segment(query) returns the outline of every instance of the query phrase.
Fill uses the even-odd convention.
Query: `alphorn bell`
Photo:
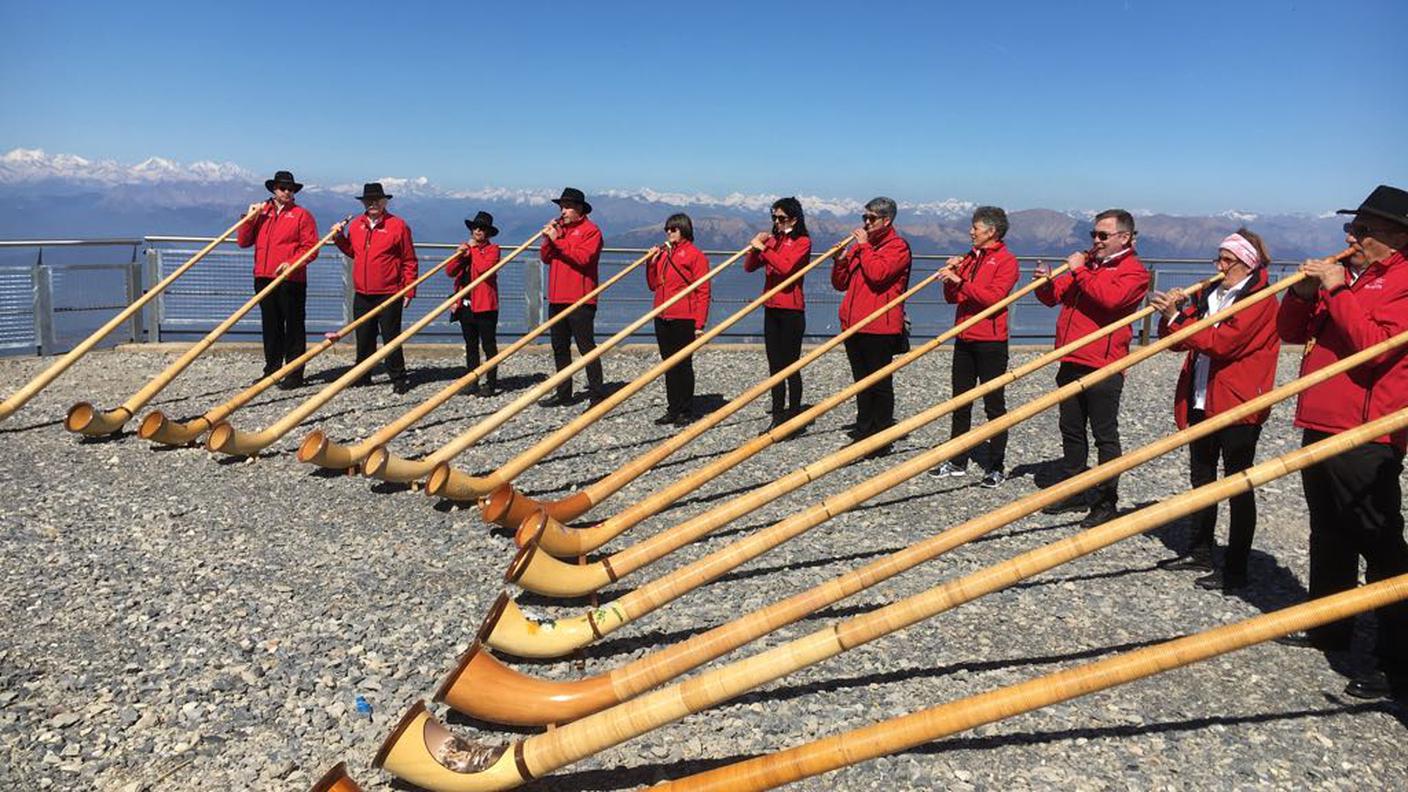
[[[296,358],[227,401],[198,417],[186,422],[178,422],[168,419],[161,410],[154,410],[146,415],[139,424],[138,435],[142,438],[166,445],[184,445],[193,442],[211,428],[289,374],[300,369],[308,362],[399,301],[427,279],[440,271],[457,257],[451,256],[421,275],[405,287],[388,297],[358,318],[331,334]]]
[[[161,373],[114,410],[100,413],[90,402],[77,402],[69,410],[65,420],[65,428],[72,432],[92,436],[103,436],[117,432],[144,406],[251,310],[266,296],[310,261],[324,245],[330,241],[336,232],[331,231],[293,262],[239,308],[191,347]]]
[[[650,788],[662,792],[740,792],[769,789],[871,759],[902,751],[979,726],[1115,687],[1285,636],[1299,630],[1308,630],[1408,599],[1408,573],[1156,645],[1138,649],[888,720],[792,748],[716,768]]]
[[[443,683],[435,696],[458,711],[485,721],[516,725],[544,725],[570,721],[633,697],[821,609],[833,605],[1077,493],[1213,433],[1408,344],[1408,331],[1297,379],[1270,392],[1066,480],[984,514],[795,595],[603,674],[566,682],[529,677],[498,662],[476,639]]]
[[[430,494],[460,500],[468,500],[487,496],[507,483],[580,432],[581,426],[569,425],[549,436],[530,449],[485,477],[471,477],[442,463],[432,472],[428,487]],[[693,351],[763,304],[788,283],[783,281],[756,298],[743,309],[696,339],[670,359],[656,366],[662,370]],[[923,279],[889,302],[885,309],[874,312],[860,323],[823,345],[822,352],[833,347],[867,324],[883,315],[885,310],[901,303],[939,278],[936,273]],[[624,401],[630,394],[622,390],[595,408],[605,411]],[[651,460],[665,450],[672,452],[685,444],[666,441],[647,455]],[[703,433],[682,432],[676,437],[685,437],[687,442]],[[745,404],[734,399],[730,412],[741,408]],[[589,413],[578,419],[584,427]],[[767,389],[755,387],[758,396]],[[821,261],[821,257],[807,266],[814,266]],[[845,244],[844,239],[832,251]],[[705,422],[705,429],[715,424]],[[800,269],[794,276],[805,274]],[[766,381],[773,382],[775,375]]]
[[[1086,336],[1048,352],[1023,365],[923,411],[871,437],[853,443],[829,455],[711,509],[597,562],[567,565],[537,550],[545,549],[544,539],[565,540],[584,535],[596,539],[602,531],[595,527],[580,529],[565,528],[539,513],[525,521],[517,534],[526,538],[507,575],[507,580],[536,593],[562,597],[586,595],[722,526],[728,525],[753,511],[930,424],[966,404],[1033,373],[1071,353],[1136,322],[1154,310],[1148,306]],[[735,462],[747,457],[742,453],[732,453],[706,466],[712,474],[728,462]],[[678,495],[683,488],[678,483],[646,499],[658,500],[661,495]],[[1190,288],[1190,292],[1200,290],[1221,277],[1217,275]],[[830,398],[844,397],[845,391]],[[739,451],[747,451],[754,441]]]
[[[851,488],[818,502],[772,525],[612,601],[609,605],[578,617],[556,620],[546,625],[529,622],[511,602],[504,607],[486,642],[491,646],[526,657],[556,657],[589,643],[756,557],[948,459],[1098,383],[1125,370],[1217,322],[1269,298],[1306,277],[1300,272],[1237,302],[1213,316],[1188,325],[1156,343],[1148,345],[979,427],[918,455]],[[617,579],[623,572],[612,567],[611,571]]]
[[[350,775],[347,770],[345,763],[340,762],[331,768],[311,787],[310,792],[362,792],[361,788]]]
[[[297,454],[300,461],[331,469],[350,469],[362,462],[373,448],[387,443],[493,368],[558,323],[567,320],[572,313],[618,282],[649,258],[648,253],[638,258],[567,307],[537,326],[473,370],[448,385],[432,397],[418,405],[364,440],[350,446],[335,443],[319,428],[309,433],[300,444]]]
[[[120,325],[127,321],[177,279],[262,210],[263,204],[258,209],[249,211],[241,219],[161,280],[93,333],[6,399],[0,403],[0,420],[4,420],[23,406]]]
[[[745,248],[712,268],[700,278],[675,295],[632,322],[592,350],[495,413],[459,435],[423,459],[409,460],[391,454],[384,445],[373,448],[363,465],[363,474],[389,482],[408,483],[427,477],[441,464],[448,462],[530,406],[543,396],[624,341],[638,329],[729,267],[747,252]],[[632,394],[666,370],[662,362],[621,389]],[[604,413],[599,404],[574,420],[573,425],[583,427]],[[684,359],[682,353],[669,359],[677,362]]]
[[[577,493],[545,504],[517,492],[510,483],[498,488],[481,502],[481,514],[487,521],[519,529],[515,539],[521,547],[538,527],[529,527],[528,517],[540,508],[547,522],[540,547],[556,555],[578,556],[591,551],[678,500],[729,469],[787,436],[886,376],[920,358],[974,324],[998,312],[1037,287],[1031,283],[973,317],[908,352],[881,369],[800,414],[750,440],[718,461],[627,508],[621,513],[582,529],[568,528],[562,524],[582,514],[641,475],[688,442],[723,420],[872,322],[928,283],[932,278],[911,289],[762,382],[753,386],[728,404]]]
[[[679,719],[691,715],[924,620],[949,608],[953,598],[972,591],[993,592],[1052,568],[1297,471],[1408,426],[1408,407],[1389,415],[1098,526],[861,615],[840,621],[800,638],[543,733],[493,748],[459,738],[432,718],[421,703],[414,705],[384,742],[374,764],[410,782],[434,790],[475,790],[508,788],[546,774]],[[453,769],[437,759],[449,748],[457,755],[472,755],[479,760]]]
[[[494,265],[452,294],[403,331],[327,386],[263,430],[256,432],[245,432],[235,429],[227,420],[217,424],[207,438],[207,448],[212,451],[231,455],[253,456],[278,440],[356,381],[367,375],[376,365],[466,296],[473,289],[519,255],[541,235],[541,231],[531,237]],[[442,262],[441,267],[460,255],[457,251]]]

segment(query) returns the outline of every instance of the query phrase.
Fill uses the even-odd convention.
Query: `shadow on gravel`
[[[812,559],[786,564],[755,568],[723,575],[716,579],[715,583],[743,580],[790,571],[827,566],[837,563],[860,560],[891,554],[903,549],[903,547],[870,550],[843,555]]]
[[[61,419],[22,426],[8,427],[0,430],[0,434],[10,434],[37,429],[63,425],[65,419]]]
[[[1134,567],[1118,570],[1057,578],[1044,578],[1036,580],[1031,580],[1012,585],[1007,589],[1025,589],[1059,584],[1111,579],[1127,576],[1159,571],[1158,567],[1152,565],[1145,567]]]

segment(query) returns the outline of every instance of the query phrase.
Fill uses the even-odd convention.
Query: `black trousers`
[[[769,374],[775,374],[800,359],[803,338],[805,331],[805,312],[801,310],[765,307],[764,314],[764,338]],[[799,370],[771,388],[771,413],[780,414],[787,410],[795,413],[801,411],[803,381]]]
[[[565,321],[555,324],[551,329],[551,342],[556,370],[560,371],[571,365],[571,344],[575,340],[579,354],[585,355],[595,348],[594,331],[595,305],[583,305],[571,313]],[[586,366],[589,393],[597,394],[603,391],[603,375],[600,361],[594,361]],[[571,398],[572,384],[570,378],[557,387],[557,394],[563,398]],[[549,319],[568,308],[571,304],[555,304],[549,303]]]
[[[668,412],[675,414],[685,414],[692,410],[695,382],[691,355],[664,373]],[[656,318],[653,322],[660,355],[663,360],[677,353],[693,341],[695,337],[695,325],[693,319],[670,319]]]
[[[375,319],[357,327],[355,332],[356,348],[356,361],[360,363],[376,352],[378,333],[383,344],[400,335],[404,299],[398,299],[394,304],[389,306],[378,314]],[[385,358],[384,365],[389,378],[394,382],[407,378],[403,349],[399,347]],[[355,293],[353,302],[354,318],[358,318],[370,311],[387,299],[390,294],[371,294]],[[370,379],[368,374],[362,381]]]
[[[306,331],[305,324],[307,283],[286,280],[259,303],[264,360],[264,376],[271,374],[306,352]],[[268,286],[275,279],[271,278],[255,277],[253,282],[256,293]],[[304,371],[301,367],[285,376],[295,379],[301,379]]]
[[[1072,398],[1068,398],[1059,405],[1059,425],[1063,448],[1062,470],[1063,478],[1073,477],[1086,469],[1089,451],[1086,433],[1087,424],[1095,442],[1098,461],[1102,464],[1120,456],[1122,452],[1119,436],[1118,418],[1124,375],[1120,374],[1108,378]],[[1058,367],[1056,382],[1058,386],[1064,386],[1094,371],[1091,367],[1062,361]],[[1095,503],[1105,502],[1112,506],[1117,503],[1118,476],[1092,487]]]
[[[498,354],[496,335],[498,311],[471,312],[467,307],[462,307],[457,315],[465,344],[467,369],[471,371],[480,365],[479,347],[482,346],[486,361]],[[497,366],[488,369],[483,379],[491,389],[497,388]]]
[[[1358,585],[1358,560],[1362,556],[1366,563],[1366,580],[1371,583],[1408,572],[1408,546],[1405,542],[1400,478],[1403,468],[1403,456],[1388,445],[1374,443],[1361,446],[1302,470],[1301,479],[1309,514],[1310,528],[1309,594],[1313,599],[1349,589]],[[1381,667],[1387,672],[1408,674],[1408,603],[1402,602],[1377,609],[1378,639],[1375,651]],[[1343,620],[1315,629],[1317,641],[1327,644],[1348,644],[1352,633],[1352,620]],[[1324,432],[1305,430],[1303,446],[1328,437]]]
[[[1225,477],[1253,466],[1261,425],[1238,424],[1227,427],[1213,434],[1194,441],[1189,445],[1190,467],[1190,483],[1194,489],[1218,479],[1218,462],[1220,457]],[[1257,512],[1254,491],[1249,491],[1229,498],[1230,519],[1228,544],[1223,569],[1228,573],[1245,575],[1257,520]],[[1213,505],[1193,514],[1189,554],[1209,558],[1215,546],[1215,531],[1218,507]],[[1192,409],[1189,414],[1191,424],[1200,423],[1205,417],[1204,410]]]
[[[858,381],[889,364],[892,360],[901,338],[900,334],[876,334],[856,333],[845,340],[845,347],[854,381]],[[894,401],[893,376],[887,376],[856,395],[857,416],[856,420],[858,436],[868,436],[894,425]]]
[[[955,396],[1006,373],[1009,359],[1008,341],[967,341],[959,339],[955,342],[951,372],[951,393]],[[1008,433],[1002,432],[986,442],[990,469],[1003,470]],[[1004,389],[998,389],[982,397],[986,418],[990,422],[1006,414]],[[951,418],[951,438],[968,432],[971,427],[972,406],[971,402],[955,410]],[[954,456],[952,463],[959,466],[967,465],[969,453]]]

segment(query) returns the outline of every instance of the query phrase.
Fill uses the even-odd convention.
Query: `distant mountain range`
[[[156,235],[210,235],[226,228],[247,203],[267,197],[261,176],[233,163],[199,162],[184,164],[156,157],[131,165],[18,147],[0,156],[0,238],[79,238]],[[777,196],[733,194],[719,197],[698,193],[661,192],[649,189],[592,191],[589,184],[585,188],[594,207],[593,219],[603,228],[609,246],[638,247],[658,242],[665,217],[683,210],[694,219],[697,243],[706,248],[737,249],[754,233],[767,227],[767,208]],[[1234,210],[1200,217],[1136,211],[1140,252],[1149,257],[1211,259],[1217,241],[1243,223],[1262,234],[1278,261],[1328,253],[1342,246],[1341,217],[1296,214],[1262,215]],[[495,188],[461,191],[440,188],[426,178],[381,177],[387,191],[395,195],[390,209],[408,220],[418,241],[455,241],[464,237],[463,219],[481,210],[493,213],[503,241],[520,240],[537,229],[557,211],[550,201],[561,189],[514,190]],[[1093,210],[1010,209],[1009,245],[1020,254],[1056,256],[1087,247]],[[951,199],[902,205],[897,224],[919,253],[952,252],[966,249],[968,222],[974,202]],[[855,227],[864,199],[800,196],[815,240],[821,245]],[[322,226],[361,208],[353,198],[361,184],[309,185],[299,194],[299,202],[313,212]]]

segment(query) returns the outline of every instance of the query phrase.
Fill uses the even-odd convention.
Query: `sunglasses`
[[[277,184],[273,187],[275,191],[291,192],[295,189],[290,185],[281,185]]]
[[[787,222],[790,218],[785,215],[773,214],[771,217],[773,221],[779,223],[783,223]]]
[[[1116,235],[1124,232],[1119,231],[1113,232],[1098,231],[1093,230],[1088,233],[1092,240],[1105,241]]]
[[[868,214],[861,215],[863,222],[867,223],[873,223],[878,222],[882,219],[880,215],[866,213]]]
[[[1347,222],[1343,224],[1343,232],[1357,239],[1363,239],[1373,234],[1375,230],[1372,226],[1363,223]]]

